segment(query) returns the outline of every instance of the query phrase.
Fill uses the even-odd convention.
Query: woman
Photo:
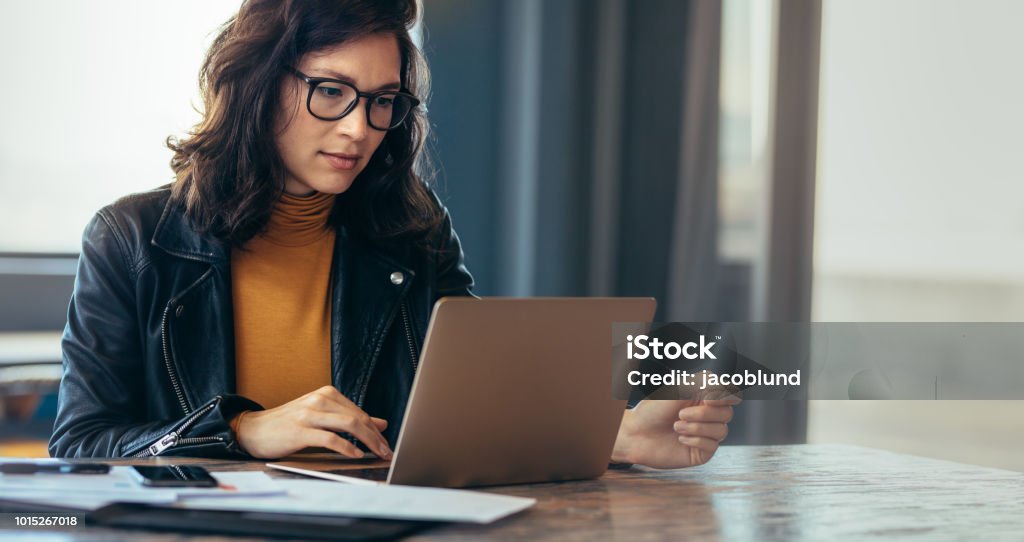
[[[60,390],[60,407],[49,449],[54,456],[132,456],[281,457],[307,447],[324,447],[353,458],[363,456],[356,442],[383,458],[391,457],[433,301],[446,295],[469,295],[473,284],[449,216],[417,171],[423,170],[421,149],[428,127],[418,96],[427,94],[427,70],[407,31],[417,18],[415,2],[249,0],[213,42],[200,74],[205,116],[188,138],[170,143],[176,180],[171,186],[126,197],[99,211],[87,227],[63,342],[65,371]],[[731,401],[645,402],[625,416],[612,459],[668,467],[704,463],[714,453],[731,417]]]

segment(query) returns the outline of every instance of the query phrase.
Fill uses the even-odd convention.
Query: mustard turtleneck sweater
[[[284,193],[272,213],[266,231],[249,241],[243,248],[232,250],[231,266],[236,358],[236,391],[269,409],[281,405],[331,382],[331,272],[335,232],[326,225],[336,196],[332,194],[317,193],[303,198]]]

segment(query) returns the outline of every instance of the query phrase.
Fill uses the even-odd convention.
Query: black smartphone
[[[219,484],[203,467],[184,465],[169,465],[167,466],[133,466],[133,473],[135,477],[142,485],[150,487],[215,487]]]

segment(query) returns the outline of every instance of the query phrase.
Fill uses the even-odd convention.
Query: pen
[[[0,463],[0,474],[9,475],[24,475],[40,473],[79,474],[104,474],[108,473],[110,469],[109,465],[101,463],[39,463],[15,462],[13,463]]]

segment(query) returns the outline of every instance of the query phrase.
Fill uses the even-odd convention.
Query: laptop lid
[[[611,351],[613,322],[651,322],[657,302],[652,298],[443,298],[435,305],[387,483],[443,487],[465,487],[593,478],[605,472],[626,402],[612,398]]]

